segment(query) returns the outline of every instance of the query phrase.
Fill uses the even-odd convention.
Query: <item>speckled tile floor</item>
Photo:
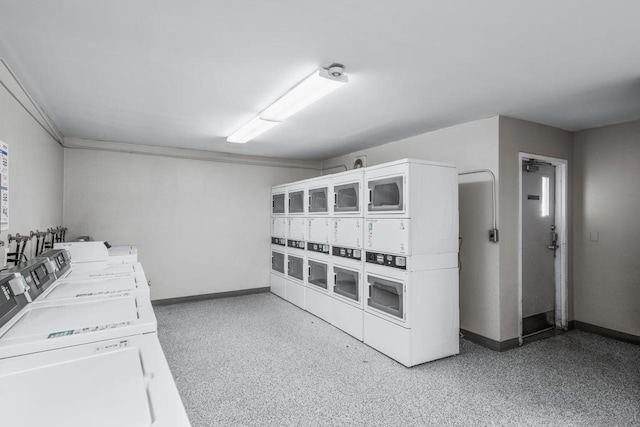
[[[193,426],[587,426],[640,426],[640,347],[578,331],[573,331],[502,353],[497,353],[462,339],[459,355],[408,369],[310,314],[269,293],[156,307],[159,336]]]

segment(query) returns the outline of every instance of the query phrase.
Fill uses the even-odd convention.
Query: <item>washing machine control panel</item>
[[[406,257],[402,256],[366,251],[366,262],[374,264],[382,265],[401,269],[406,270]]]
[[[294,240],[289,239],[288,241],[287,239],[287,246],[293,248],[301,249],[305,249],[305,245],[304,241]]]
[[[362,258],[362,251],[359,249],[355,249],[336,246],[332,246],[332,255],[335,256],[352,259],[361,260]]]
[[[329,254],[330,250],[328,249],[330,248],[328,244],[321,244],[308,242],[307,244],[307,248],[309,251],[327,254]]]
[[[277,245],[282,246],[286,246],[286,239],[282,238],[275,237],[271,237],[271,243]]]

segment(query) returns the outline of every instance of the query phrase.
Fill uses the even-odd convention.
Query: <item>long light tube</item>
[[[244,143],[254,138],[273,127],[280,122],[322,98],[348,82],[347,78],[340,67],[340,72],[332,74],[330,70],[324,69],[317,70],[272,104],[255,118],[237,130],[227,138],[228,142]]]
[[[281,121],[296,113],[342,86],[348,82],[347,76],[343,74],[339,76],[335,76],[330,75],[328,70],[320,69],[313,73],[263,111],[260,115],[261,118],[269,120]]]
[[[281,123],[277,121],[262,120],[259,116],[251,120],[227,137],[227,142],[238,143],[245,143]]]

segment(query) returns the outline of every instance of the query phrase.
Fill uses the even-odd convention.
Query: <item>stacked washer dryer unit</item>
[[[306,267],[306,218],[307,208],[306,204],[307,186],[305,180],[287,185],[287,239],[286,256],[285,299],[301,308],[305,309],[305,283],[307,274]]]
[[[362,168],[332,175],[331,194],[332,194],[333,214],[331,221],[332,273],[333,284],[331,306],[331,323],[335,326],[358,339],[363,341],[363,271],[364,267],[363,236],[364,213],[363,198],[363,185],[364,173]]]
[[[286,214],[286,186],[279,186],[273,187],[271,197],[272,202],[271,211],[271,261],[270,288],[273,293],[286,300],[286,280],[285,278],[286,272],[285,268],[286,264],[287,221]]]
[[[411,366],[459,353],[458,267],[457,263],[458,241],[458,188],[456,167],[444,164],[406,159],[365,169],[365,188],[368,194],[364,234],[366,299],[364,307],[364,342],[406,366]]]
[[[306,219],[307,229],[307,242],[306,246],[307,254],[307,277],[305,283],[305,298],[306,310],[330,323],[331,305],[332,277],[330,273],[331,269],[330,242],[331,208],[330,198],[331,178],[324,176],[305,181],[307,189],[307,215]]]

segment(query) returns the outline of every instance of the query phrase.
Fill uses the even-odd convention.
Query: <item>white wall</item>
[[[264,287],[268,286],[270,266],[270,186],[319,175],[316,170],[236,164],[148,155],[65,148],[65,168],[64,223],[69,229],[69,236],[86,235],[115,244],[133,243],[138,246],[140,260],[151,283],[152,300]]]
[[[9,169],[10,199],[9,228],[8,232],[2,232],[1,239],[7,243],[7,233],[14,235],[18,233],[24,235],[36,230],[45,231],[46,229],[62,225],[63,167],[63,149],[16,100],[4,86],[0,85],[0,139],[9,145]],[[8,75],[3,73],[0,77],[9,87],[18,88],[13,82],[4,81],[9,79]],[[25,254],[30,256],[35,247],[35,243],[28,245]]]
[[[519,176],[521,169],[518,153],[523,152],[568,160],[569,175],[573,166],[572,159],[573,136],[570,132],[531,122],[500,116],[500,145],[499,149],[501,182],[500,186],[499,209],[501,221],[500,240],[500,340],[504,341],[518,337],[519,329],[518,307],[520,303],[518,297],[518,207],[520,202],[519,189]],[[572,279],[570,262],[568,276],[569,301],[572,301]],[[569,176],[568,217],[571,218],[571,180]],[[569,218],[569,254],[571,254],[571,222]],[[569,319],[572,319],[572,307],[569,303]]]
[[[460,302],[461,328],[494,340],[500,340],[499,295],[499,245],[488,241],[488,232],[491,227],[491,183],[488,175],[480,174],[460,177],[459,196],[460,208],[460,234],[463,239],[461,254],[462,269],[460,279]],[[350,169],[355,156],[366,155],[369,166],[403,158],[413,158],[445,162],[455,164],[460,172],[478,169],[491,169],[499,180],[498,161],[498,116],[451,127],[328,160],[323,163],[324,168],[328,168],[345,163]],[[340,167],[332,170],[332,172],[341,171]]]
[[[634,335],[640,337],[640,120],[628,123],[576,132],[574,139],[574,181],[575,185],[574,198],[575,213],[574,232],[574,280],[575,320]]]

